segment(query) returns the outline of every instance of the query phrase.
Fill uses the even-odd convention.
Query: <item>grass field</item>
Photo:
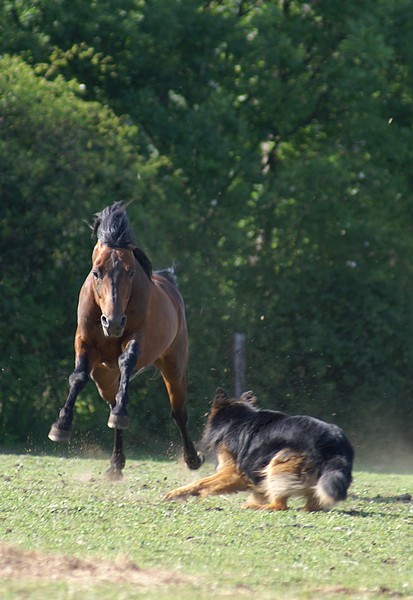
[[[379,474],[356,472],[349,499],[329,512],[308,514],[299,510],[302,501],[292,501],[290,511],[280,513],[258,512],[242,509],[243,495],[221,496],[200,501],[193,498],[186,503],[166,503],[161,500],[166,491],[212,471],[212,464],[207,464],[194,474],[175,461],[128,460],[122,482],[110,483],[103,476],[109,458],[93,459],[4,454],[0,458],[2,465],[0,515],[0,598],[5,599],[129,599],[138,598],[168,600],[252,598],[256,599],[413,598],[413,475]]]

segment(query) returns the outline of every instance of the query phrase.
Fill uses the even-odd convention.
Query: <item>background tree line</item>
[[[0,219],[1,361],[0,436],[3,443],[44,440],[51,420],[64,399],[73,359],[72,345],[78,290],[89,268],[92,244],[87,223],[94,213],[115,200],[132,201],[128,210],[138,240],[158,269],[177,261],[180,286],[186,302],[190,336],[189,397],[192,429],[199,429],[216,385],[231,386],[230,341],[235,330],[247,334],[247,387],[255,389],[262,405],[292,412],[306,412],[344,425],[361,452],[402,445],[411,450],[413,421],[412,337],[413,175],[413,2],[409,0],[277,0],[265,2],[173,0],[61,0],[9,0],[0,6]],[[141,442],[175,436],[161,380],[151,374],[135,380],[131,436]],[[106,412],[91,385],[80,397],[75,428],[97,440],[106,439]]]

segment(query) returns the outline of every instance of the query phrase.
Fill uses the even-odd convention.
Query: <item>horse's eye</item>
[[[100,278],[100,274],[99,271],[95,270],[92,271],[93,276],[95,279],[99,279]]]
[[[134,274],[134,270],[130,270],[129,272],[128,270],[128,274],[131,279],[133,278]]]

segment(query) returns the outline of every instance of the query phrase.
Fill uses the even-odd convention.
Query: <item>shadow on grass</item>
[[[362,496],[358,496],[354,494],[348,496],[348,499],[359,502],[380,505],[404,505],[412,503],[413,499],[411,494],[407,493],[393,496],[382,496],[378,495],[374,497]],[[378,516],[389,518],[390,515],[387,511],[386,513],[378,512],[376,508],[371,510],[365,509],[357,509],[341,510],[335,511],[344,515],[354,517],[366,518],[370,517],[374,518]],[[399,513],[395,513],[394,517],[399,519]]]
[[[350,499],[359,500],[365,502],[371,502],[388,504],[401,503],[409,503],[413,501],[412,495],[408,493],[403,493],[405,494],[401,494],[393,496],[383,496],[379,495],[372,497],[360,497],[356,495],[350,495],[349,497]]]

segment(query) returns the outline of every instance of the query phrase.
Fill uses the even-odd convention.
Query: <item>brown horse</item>
[[[49,433],[49,438],[56,442],[68,442],[76,398],[91,377],[100,395],[111,407],[108,426],[114,429],[114,446],[108,476],[114,479],[120,478],[125,462],[123,450],[123,430],[128,427],[128,388],[131,377],[149,365],[154,365],[160,370],[168,392],[172,414],[180,431],[183,444],[185,461],[189,468],[196,469],[202,464],[202,457],[196,450],[187,432],[186,386],[186,373],[188,358],[188,338],[183,300],[177,288],[174,276],[172,271],[153,272],[150,260],[134,241],[125,209],[119,201],[97,213],[93,228],[97,241],[92,254],[92,269],[81,288],[78,305],[78,323],[75,338],[75,369],[69,378],[69,395]]]

